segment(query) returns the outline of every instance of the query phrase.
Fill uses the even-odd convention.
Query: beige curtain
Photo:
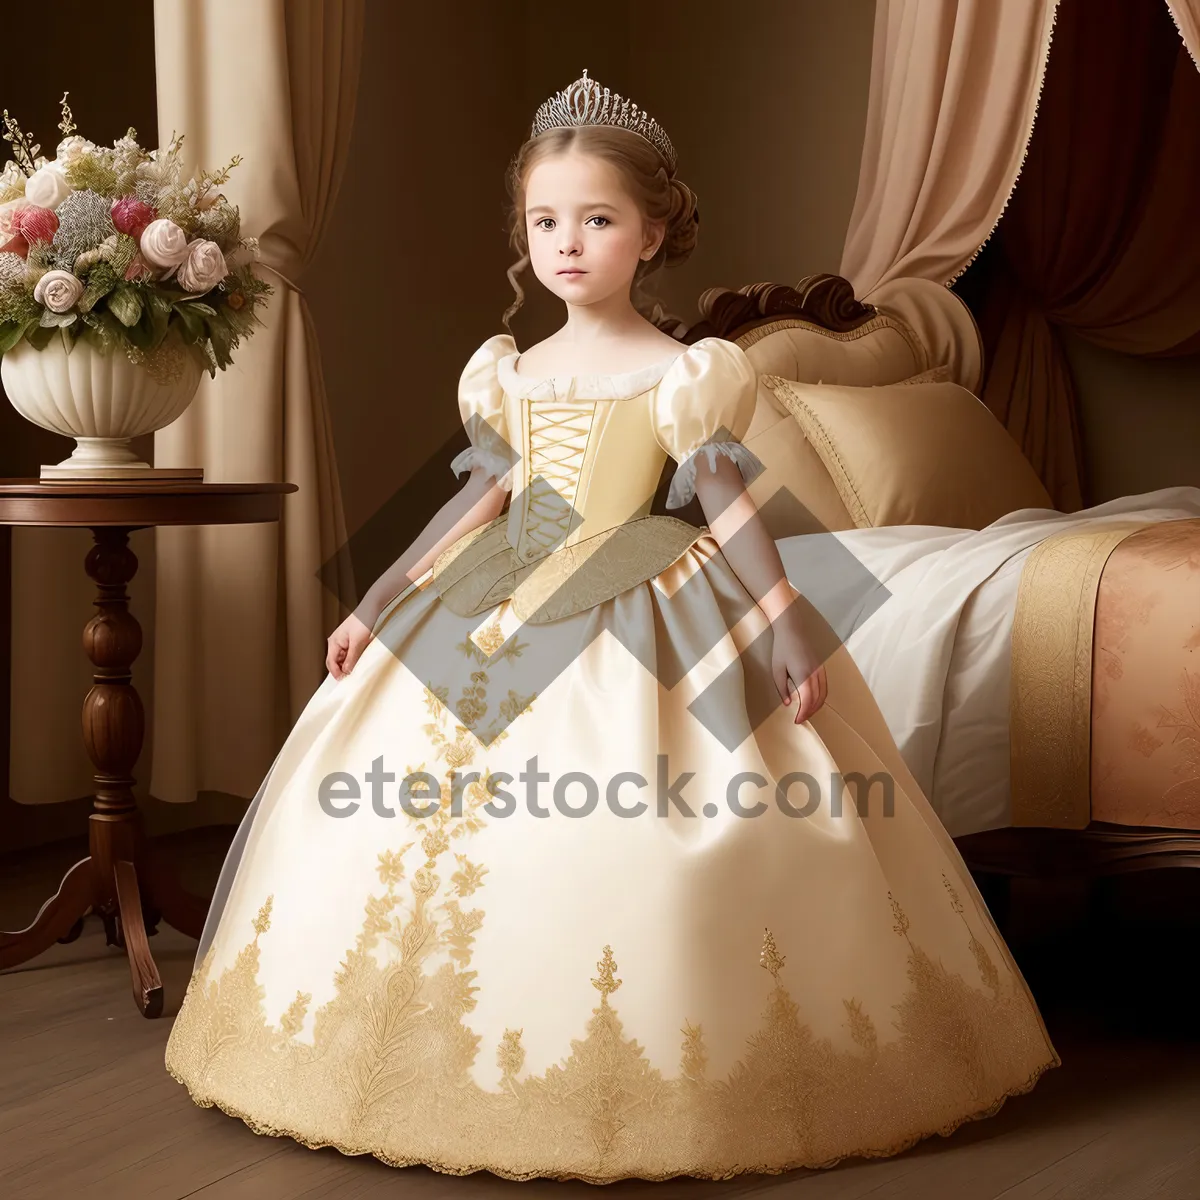
[[[1193,61],[1200,69],[1200,0],[1166,0],[1167,6]]]
[[[157,536],[157,592],[151,793],[167,801],[191,801],[204,789],[252,797],[292,724],[322,679],[326,637],[344,615],[338,598],[351,602],[351,581],[342,577],[327,589],[317,574],[346,542],[327,400],[313,323],[300,286],[330,218],[349,147],[361,52],[365,0],[155,0],[155,33],[160,139],[182,131],[189,164],[216,168],[238,153],[243,159],[222,191],[241,209],[243,233],[261,238],[261,274],[276,287],[259,330],[240,348],[230,369],[205,382],[185,417],[154,436],[156,466],[204,466],[206,482],[291,481],[300,489],[285,498],[283,520],[276,524],[161,529]]]
[[[877,0],[872,73],[859,185],[839,272],[851,281],[859,298],[867,298],[880,285],[905,276],[949,283],[967,267],[998,222],[1017,179],[1032,132],[1058,0]]]

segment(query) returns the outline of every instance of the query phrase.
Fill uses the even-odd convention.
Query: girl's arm
[[[498,485],[494,477],[479,467],[474,467],[461,489],[441,507],[409,547],[371,586],[354,612],[368,629],[372,627],[389,602],[409,584],[420,578],[443,551],[460,537],[494,519],[502,511],[508,492]]]
[[[708,525],[733,570],[771,623],[774,636],[772,656],[773,679],[785,706],[791,703],[788,680],[794,684],[799,702],[795,724],[808,720],[824,703],[827,690],[826,676],[811,630],[807,628],[803,604],[795,603],[801,594],[788,583],[776,543],[767,531],[732,459],[715,455],[715,467],[708,464],[706,456],[698,456],[695,485]]]

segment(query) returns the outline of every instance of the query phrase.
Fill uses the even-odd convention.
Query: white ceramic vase
[[[150,465],[139,459],[130,444],[133,438],[161,429],[180,417],[195,396],[203,367],[173,334],[155,354],[151,366],[132,363],[124,352],[104,353],[85,340],[72,341],[57,335],[40,351],[23,339],[0,359],[0,380],[10,401],[20,414],[40,427],[75,439],[76,447],[70,457],[53,467],[42,467],[42,478],[123,479],[156,474]]]

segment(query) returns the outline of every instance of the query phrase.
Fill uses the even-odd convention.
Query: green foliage
[[[196,235],[198,215],[191,206],[186,196],[179,191],[160,194],[155,203],[159,216],[175,222],[190,238]]]
[[[66,167],[65,173],[68,183],[77,191],[88,191],[110,199],[120,196],[118,174],[109,160],[97,153],[84,152]]]
[[[155,282],[125,281],[113,262],[100,258],[88,269],[84,292],[73,311],[78,317],[70,326],[57,325],[63,319],[33,302],[27,285],[10,292],[0,289],[0,356],[23,338],[41,349],[56,335],[85,339],[103,353],[125,352],[137,361],[154,352],[174,330],[210,375],[229,366],[242,339],[249,337],[261,321],[255,309],[274,289],[254,274],[249,264],[236,269],[222,285],[201,297]]]
[[[51,340],[60,334],[59,327],[47,326],[39,324],[30,329],[26,336],[27,341],[36,349],[41,350],[45,348]]]
[[[255,315],[253,303],[244,303],[239,307],[235,307],[226,300],[219,308],[220,313],[238,339],[250,336],[253,332],[255,325],[262,323]]]
[[[29,249],[26,261],[28,269],[32,273],[39,274],[55,267],[56,261],[56,252],[52,243],[40,243],[33,244]]]
[[[143,302],[143,312],[137,324],[128,330],[129,339],[135,346],[144,351],[150,351],[160,345],[167,335],[172,309],[171,302],[153,288],[143,285],[137,285]]]
[[[136,239],[126,234],[122,233],[117,235],[115,245],[108,257],[113,269],[119,276],[123,277],[138,251],[138,243]]]
[[[124,330],[108,310],[103,309],[83,314],[81,319],[83,328],[80,335],[104,354],[119,352],[124,341],[123,334]]]
[[[220,312],[214,312],[207,322],[207,330],[216,366],[223,370],[232,360],[232,352],[237,343],[237,337],[225,317]]]
[[[249,296],[256,297],[269,295],[274,291],[273,287],[255,273],[248,262],[235,269],[232,273],[237,282],[238,287]]]
[[[144,308],[142,298],[136,288],[123,283],[114,290],[107,300],[107,308],[125,328],[134,326],[139,322]]]
[[[233,169],[242,163],[241,155],[234,155],[226,166],[216,171],[203,170],[197,178],[197,193],[202,196],[212,188],[221,186],[228,182]]]
[[[41,308],[33,301],[31,290],[23,288],[6,288],[0,291],[0,322],[22,325],[31,321],[35,322],[40,318]]]
[[[23,338],[37,327],[38,319],[37,317],[22,321],[0,321],[0,355],[11,349]]]
[[[240,215],[237,208],[222,199],[211,207],[197,214],[195,235],[214,242],[225,252],[230,251],[238,242],[240,235]]]
[[[102,259],[93,265],[88,273],[85,289],[76,306],[80,313],[89,313],[101,299],[109,294],[121,282],[121,278],[113,269],[111,264]]]

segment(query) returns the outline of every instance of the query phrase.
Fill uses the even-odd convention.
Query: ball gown
[[[165,1062],[198,1105],[219,1107],[261,1133],[440,1171],[609,1182],[827,1167],[848,1156],[886,1156],[990,1114],[1060,1063],[1034,999],[952,841],[904,764],[873,697],[844,647],[829,650],[825,706],[798,726],[769,681],[770,627],[707,530],[649,510],[658,478],[671,456],[671,508],[691,498],[699,457],[729,456],[748,480],[758,464],[741,443],[755,407],[756,371],[739,346],[713,336],[641,371],[536,379],[518,374],[514,340],[497,334],[476,350],[459,379],[458,403],[472,443],[451,466],[482,466],[512,493],[500,517],[461,538],[383,610],[360,659],[343,679],[325,676],[278,753],[229,849]]]

